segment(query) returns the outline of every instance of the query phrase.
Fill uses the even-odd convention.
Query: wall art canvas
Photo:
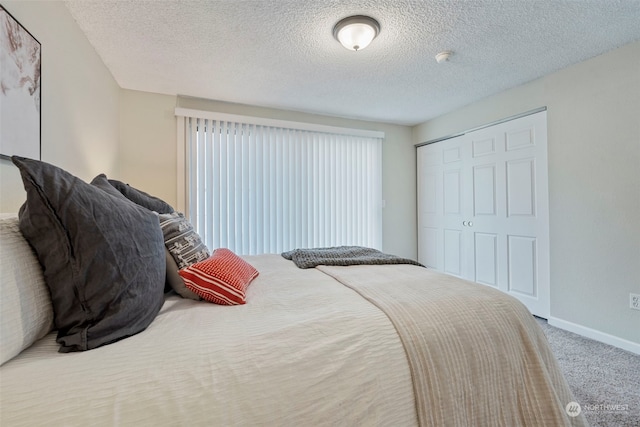
[[[0,5],[0,155],[4,158],[14,155],[40,160],[41,150],[41,45],[5,8]]]

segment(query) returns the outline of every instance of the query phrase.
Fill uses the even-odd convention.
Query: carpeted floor
[[[549,325],[544,319],[536,318],[543,330],[578,403],[592,427],[640,427],[640,356],[612,346],[607,345]]]

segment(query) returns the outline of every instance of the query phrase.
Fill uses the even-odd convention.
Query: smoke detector
[[[449,59],[453,53],[452,51],[445,51],[438,53],[435,57],[437,63],[449,62]]]

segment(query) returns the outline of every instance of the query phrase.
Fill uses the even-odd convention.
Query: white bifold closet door
[[[419,260],[430,268],[496,288],[512,295],[524,303],[533,314],[545,318],[549,317],[549,239],[546,110],[489,126],[449,139],[418,147],[418,192]]]

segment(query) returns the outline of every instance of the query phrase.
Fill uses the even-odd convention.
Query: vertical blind
[[[298,248],[358,245],[381,249],[382,223],[381,156],[382,138],[334,133],[197,117],[184,117],[185,153],[186,214],[209,249],[225,247],[239,254],[277,253]]]

